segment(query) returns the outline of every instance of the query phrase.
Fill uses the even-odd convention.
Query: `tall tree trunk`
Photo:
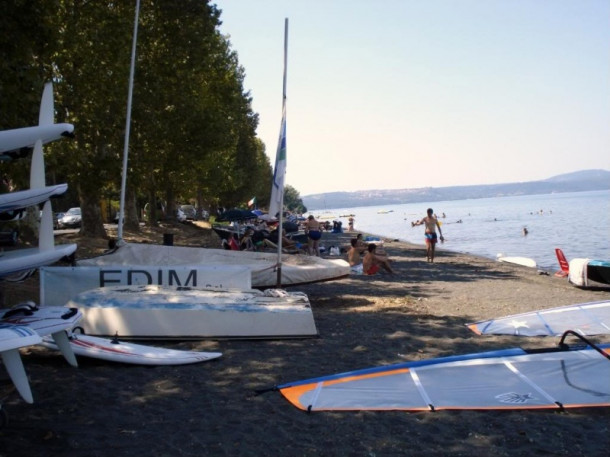
[[[107,239],[108,237],[103,225],[103,221],[100,206],[99,195],[89,195],[79,191],[79,198],[81,207],[82,221],[81,233],[83,236],[101,238]]]
[[[136,196],[131,187],[127,186],[126,193],[125,209],[124,222],[124,228],[133,231],[139,232],[140,230],[139,220],[137,207],[136,202]]]

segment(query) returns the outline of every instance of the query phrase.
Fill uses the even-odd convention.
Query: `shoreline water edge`
[[[435,263],[426,263],[424,246],[387,240],[383,245],[397,274],[355,275],[340,280],[295,287],[309,296],[319,334],[318,338],[259,341],[216,340],[153,343],[177,349],[223,352],[223,357],[206,363],[176,367],[145,367],[114,364],[92,359],[79,358],[79,368],[71,368],[58,354],[38,346],[24,349],[23,358],[35,398],[34,405],[26,405],[14,392],[5,397],[4,406],[10,413],[10,425],[0,431],[0,455],[25,455],[89,457],[113,455],[139,457],[162,456],[384,456],[408,455],[446,456],[491,455],[505,456],[540,455],[605,456],[610,442],[610,408],[594,408],[560,411],[447,411],[412,413],[396,412],[321,412],[309,414],[291,406],[278,392],[257,393],[285,382],[401,362],[515,347],[556,347],[559,338],[492,336],[478,336],[465,327],[466,323],[530,310],[609,299],[608,290],[585,290],[571,286],[565,278],[541,275],[532,269],[439,249]],[[346,246],[355,232],[322,235],[326,246]]]

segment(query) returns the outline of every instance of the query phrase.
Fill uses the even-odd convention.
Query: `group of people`
[[[348,257],[348,261],[353,271],[359,272],[361,267],[362,273],[368,275],[374,275],[382,269],[391,274],[395,273],[387,254],[374,243],[366,243],[362,238],[362,234],[359,234],[351,240],[351,246],[347,253]],[[429,208],[425,217],[413,224],[416,225],[425,225],[425,231],[424,233],[426,245],[427,262],[434,262],[435,252],[435,248],[438,241],[444,242],[441,226],[434,214],[433,209]]]
[[[366,243],[362,238],[362,234],[359,234],[351,240],[351,246],[347,253],[350,266],[354,271],[360,271],[360,267],[363,274],[369,275],[373,275],[380,271],[382,268],[386,271],[391,274],[395,273],[390,264],[390,260],[385,252],[381,248],[378,252],[376,243]]]
[[[366,243],[363,239],[361,233],[351,240],[351,246],[347,253],[350,266],[355,270],[362,269],[363,274],[374,275],[382,269],[391,274],[395,273],[385,252],[383,246],[379,249],[376,243]],[[227,241],[227,249],[242,250],[260,250],[267,247],[276,249],[279,241],[278,230],[274,230],[270,237],[261,237],[251,228],[247,228],[241,239],[232,238]],[[434,262],[435,252],[435,247],[438,241],[444,242],[441,226],[432,208],[428,208],[426,217],[412,223],[413,226],[424,225],[425,229],[426,254],[428,262]],[[307,237],[307,254],[320,257],[320,243],[323,228],[313,215],[309,215],[303,227]],[[286,231],[282,229],[282,251],[292,253],[303,253],[302,246],[286,236]]]

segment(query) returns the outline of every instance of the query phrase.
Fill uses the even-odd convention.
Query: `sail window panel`
[[[418,370],[418,374],[421,381],[432,401],[435,409],[485,409],[492,408],[497,409],[523,407],[538,407],[547,406],[552,403],[534,390],[530,384],[507,368],[502,359],[482,360],[467,362],[459,362],[433,366]]]
[[[595,351],[591,350],[559,353],[536,358],[530,361],[517,362],[513,364],[518,371],[538,385],[543,386],[545,391],[563,405],[567,407],[571,406],[605,404],[610,404],[610,363]]]
[[[428,405],[424,402],[409,373],[405,369],[397,372],[390,371],[372,376],[368,375],[356,376],[345,381],[337,382],[326,382],[318,389],[309,390],[300,397],[300,404],[310,406],[312,410],[322,409],[329,410],[401,410],[405,409],[422,410],[429,410]]]

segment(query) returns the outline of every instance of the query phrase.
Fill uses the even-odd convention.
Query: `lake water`
[[[523,196],[407,204],[382,207],[361,207],[311,211],[320,220],[341,220],[344,228],[348,227],[348,214],[355,214],[355,230],[418,244],[424,245],[424,226],[411,227],[411,222],[425,217],[427,208],[431,207],[439,218],[445,241],[441,248],[495,259],[498,254],[533,258],[541,269],[558,270],[558,264],[554,248],[561,248],[569,261],[573,258],[610,259],[610,191],[597,191]],[[528,229],[528,235],[523,235],[523,227]]]

